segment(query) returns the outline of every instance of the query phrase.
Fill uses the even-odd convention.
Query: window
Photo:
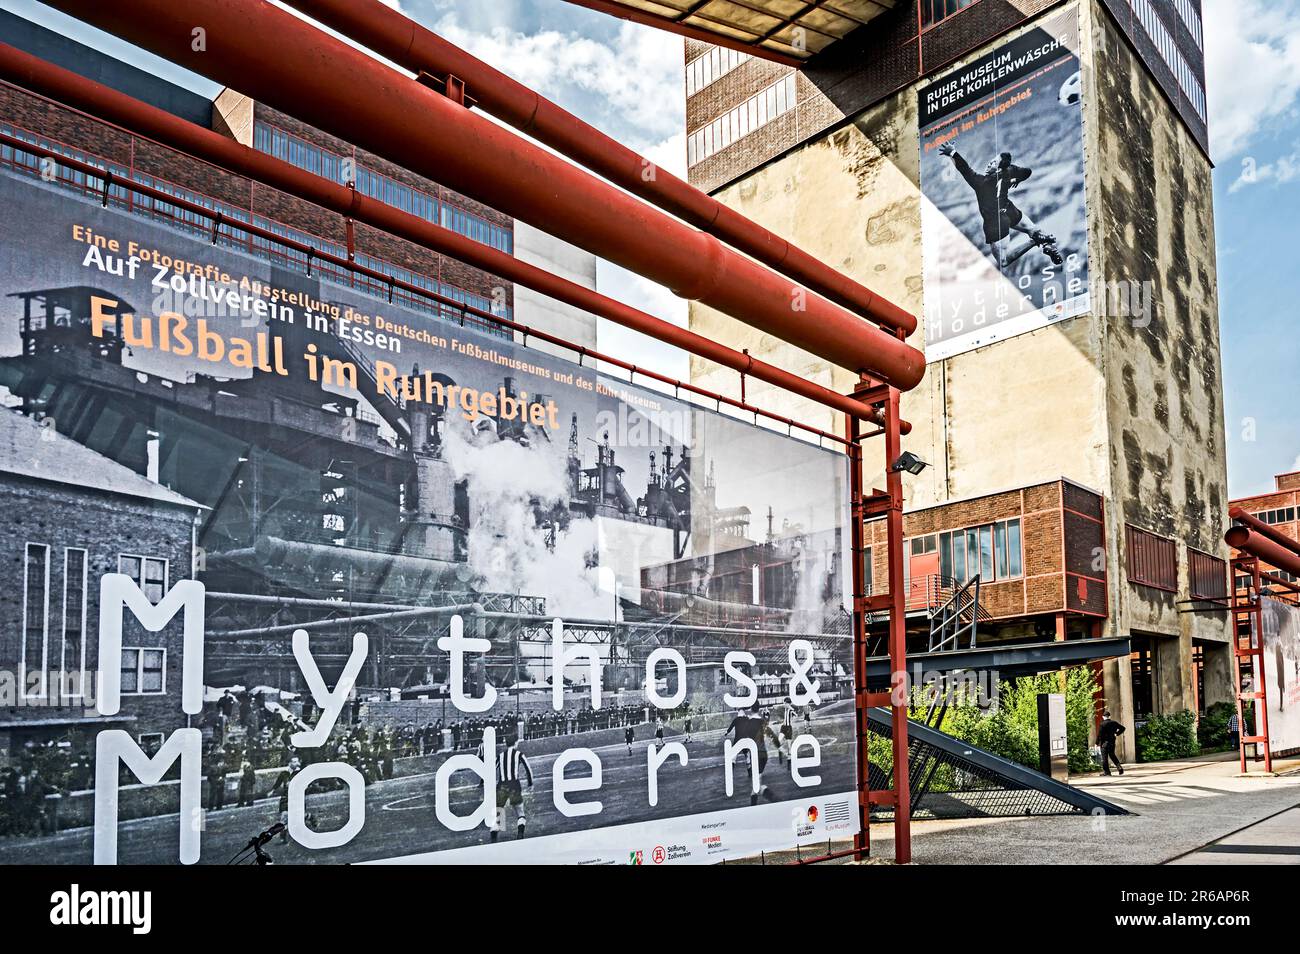
[[[63,607],[63,638],[60,659],[60,671],[64,676],[71,671],[77,673],[77,680],[70,682],[64,681],[79,695],[86,670],[85,649],[85,626],[87,610],[87,550],[68,547],[65,551]]]
[[[915,538],[911,541],[911,555],[917,556],[936,552],[937,546],[937,536],[933,534],[928,536]]]
[[[22,692],[28,693],[28,677],[30,673],[41,673],[40,682],[30,694],[42,697],[45,693],[45,681],[48,668],[47,647],[49,595],[49,547],[41,544],[27,543],[25,553],[24,590],[23,595],[23,637],[20,670],[23,681]]]
[[[921,0],[921,16],[923,28],[931,26],[959,12],[972,4],[976,0]]]
[[[1020,519],[1017,518],[955,531],[938,534],[939,572],[941,576],[952,578],[957,584],[964,584],[978,575],[983,583],[1014,579],[1022,575],[1022,565]]]
[[[1179,49],[1173,36],[1158,15],[1150,0],[1129,0],[1130,7],[1157,51],[1173,73],[1182,93],[1199,117],[1205,122],[1207,105],[1203,86]],[[1202,47],[1200,18],[1185,0],[1179,0],[1178,11],[1198,47]]]
[[[688,136],[688,164],[696,164],[724,149],[795,107],[797,94],[795,73],[791,73],[780,81],[753,96]]]
[[[1130,582],[1170,592],[1177,592],[1177,561],[1174,541],[1130,525],[1126,527],[1126,535],[1128,566],[1128,578]]]
[[[722,47],[714,47],[686,65],[686,90],[688,96],[694,95],[752,58],[749,54]]]
[[[1193,548],[1187,547],[1190,587],[1190,596],[1195,599],[1212,600],[1226,600],[1228,595],[1227,590],[1227,566],[1225,561]]]
[[[346,157],[340,156],[259,120],[254,127],[254,149],[341,184],[347,184],[347,172],[353,173],[356,191],[379,201],[455,231],[472,239],[507,253],[513,253],[513,234],[511,230],[494,224],[479,216],[449,204],[428,193],[392,179]]]
[[[119,557],[119,572],[133,579],[137,585],[151,602],[157,603],[162,600],[168,589],[168,562],[164,559],[124,554]]]
[[[159,648],[123,648],[121,659],[121,686],[120,691],[124,694],[141,695],[155,695],[164,693],[165,679],[165,664],[166,650]]]
[[[1265,523],[1272,525],[1284,523],[1294,522],[1296,518],[1296,508],[1292,507],[1288,507],[1258,512],[1254,515],[1260,520]]]

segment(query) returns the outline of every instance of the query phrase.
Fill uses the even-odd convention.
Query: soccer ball
[[[1074,106],[1080,104],[1082,97],[1082,89],[1081,72],[1076,71],[1062,84],[1059,94],[1059,101],[1062,106]]]

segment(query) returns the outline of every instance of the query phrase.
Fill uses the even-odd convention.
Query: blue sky
[[[1235,497],[1271,489],[1273,474],[1300,469],[1300,416],[1293,412],[1300,375],[1300,335],[1296,335],[1293,296],[1297,224],[1300,220],[1300,0],[1204,0],[1212,153],[1214,161],[1222,343],[1231,495]],[[385,0],[556,101],[676,173],[684,173],[682,39],[595,13],[557,0]],[[214,93],[212,85],[87,28],[31,0],[0,0],[0,6],[75,36],[200,91]],[[671,294],[607,263],[600,263],[600,290],[679,324],[685,321],[685,305]],[[619,327],[601,326],[600,347],[635,355],[638,364],[685,377],[683,357]]]

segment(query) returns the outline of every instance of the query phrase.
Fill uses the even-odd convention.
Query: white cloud
[[[1211,152],[1218,164],[1238,157],[1257,146],[1274,121],[1285,118],[1295,110],[1300,93],[1300,4],[1292,0],[1282,3],[1265,0],[1206,0],[1204,7]]]
[[[651,29],[628,23],[622,24],[611,43],[550,29],[528,34],[505,26],[495,26],[487,33],[470,31],[461,24],[455,13],[450,13],[433,26],[437,33],[626,143],[643,150],[672,136],[684,126],[683,62],[681,41]]]
[[[1300,179],[1300,149],[1263,164],[1258,164],[1254,158],[1249,156],[1243,157],[1241,161],[1241,172],[1229,189],[1229,193],[1235,193],[1248,186],[1265,182],[1284,184]]]

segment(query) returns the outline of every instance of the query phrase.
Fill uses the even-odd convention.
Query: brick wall
[[[133,136],[87,116],[21,90],[0,83],[0,120],[147,174],[155,176],[340,245],[346,242],[345,219],[296,197],[284,194],[157,144]],[[491,299],[498,288],[506,306],[513,306],[513,285],[500,278],[359,223],[355,229],[356,250]],[[503,228],[513,229],[513,219],[365,152],[357,152],[357,161],[391,178],[436,195]],[[301,138],[344,155],[354,154],[351,146],[258,103],[258,116]]]
[[[1022,577],[1015,579],[981,584],[980,602],[995,620],[1067,611],[1099,616],[1107,613],[1106,572],[1091,570],[1096,546],[1104,548],[1103,507],[1100,496],[1068,482],[1058,481],[929,508],[904,515],[904,534],[907,539],[1020,518],[1022,530]],[[874,521],[866,527],[866,542],[872,549],[873,593],[888,592],[888,554],[884,521]],[[1089,578],[1081,597],[1077,577],[1086,573]],[[1097,514],[1095,519],[1065,509],[1074,506],[1083,514]]]
[[[97,668],[99,581],[103,574],[118,572],[119,554],[134,554],[169,560],[168,586],[191,576],[193,512],[171,505],[157,505],[139,498],[80,489],[64,484],[0,474],[0,508],[7,516],[0,524],[0,669],[16,672],[21,658],[26,543],[49,546],[48,651],[52,669],[58,666],[63,628],[64,558],[67,547],[87,550],[86,621],[85,630],[87,669]],[[158,695],[121,695],[121,714],[132,734],[171,731],[186,720],[180,708],[182,657],[181,622],[179,616],[160,633],[147,633],[128,613],[123,630],[123,647],[166,648],[165,693]],[[84,715],[84,708],[19,706],[0,710],[0,726],[8,730],[27,722],[65,717],[73,720]]]

